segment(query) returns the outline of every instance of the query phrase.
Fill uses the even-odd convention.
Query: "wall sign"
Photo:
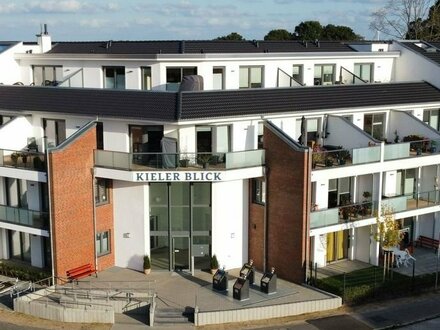
[[[161,171],[159,172],[133,172],[133,181],[140,182],[192,182],[196,181],[207,182],[215,182],[222,181],[222,172],[197,171],[191,172],[169,172]]]

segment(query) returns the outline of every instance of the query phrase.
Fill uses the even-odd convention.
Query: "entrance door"
[[[173,259],[172,257],[173,263],[173,269],[179,271],[189,269],[190,256],[189,251],[189,237],[173,237],[172,241],[173,251],[172,249]]]

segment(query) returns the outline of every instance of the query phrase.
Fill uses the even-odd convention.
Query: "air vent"
[[[433,53],[437,52],[437,49],[433,47],[430,47],[425,49],[427,51],[425,52]]]

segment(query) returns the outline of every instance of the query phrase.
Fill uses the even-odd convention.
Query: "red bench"
[[[81,278],[88,276],[94,273],[97,278],[97,273],[90,263],[82,266],[71,269],[66,271],[67,278],[71,281],[80,279]]]
[[[424,236],[421,235],[417,241],[416,244],[416,246],[420,246],[419,245],[423,247],[423,246],[436,249],[435,250],[436,253],[439,245],[439,240],[431,238]]]

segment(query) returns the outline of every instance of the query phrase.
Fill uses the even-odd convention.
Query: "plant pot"
[[[421,148],[417,148],[416,151],[416,155],[422,155],[422,149]]]
[[[208,169],[209,165],[209,163],[207,162],[203,164],[203,168],[206,169]]]
[[[144,271],[145,275],[149,275],[151,273],[151,269],[144,269]]]
[[[217,271],[219,269],[211,269],[210,271],[213,276]]]
[[[189,163],[189,159],[181,159],[180,162],[180,166],[183,167],[188,167]]]

